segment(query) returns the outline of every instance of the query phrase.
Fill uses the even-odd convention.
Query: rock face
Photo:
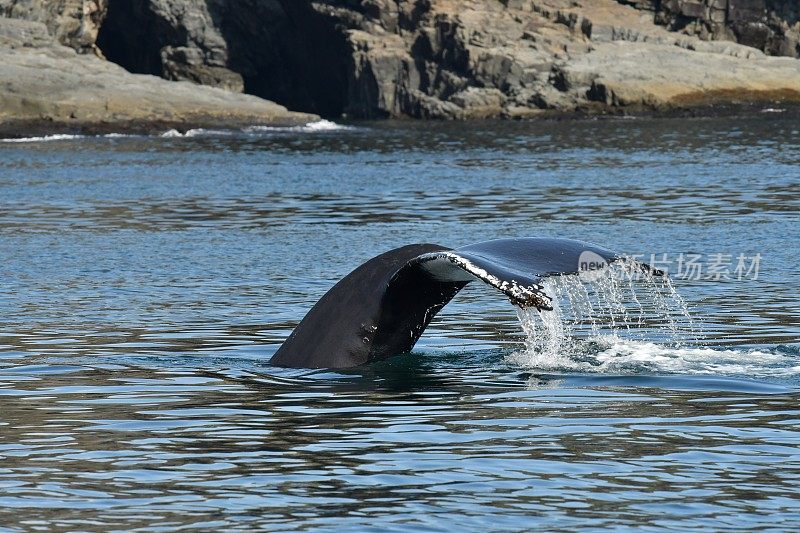
[[[216,24],[211,6],[204,0],[189,0],[178,2],[171,0],[156,0],[150,1],[126,0],[121,2],[112,2],[112,15],[106,18],[100,38],[100,45],[109,59],[125,66],[135,66],[134,71],[162,76],[167,79],[192,81],[196,83],[220,87],[236,92],[243,92],[243,76],[226,67],[229,57],[228,46]]]
[[[308,0],[112,0],[98,42],[107,57],[131,71],[159,75],[171,80],[186,80],[257,95],[267,99],[279,101],[291,108],[329,115],[339,115],[344,105],[348,51],[345,47],[345,39],[335,20],[323,18]]]
[[[669,29],[709,40],[729,40],[757,48],[771,55],[800,57],[800,3],[794,0],[620,0],[652,13],[654,22],[665,26]]]
[[[60,42],[84,52],[96,43],[106,57],[130,71],[252,94],[297,109],[329,116],[448,118],[524,117],[567,112],[608,113],[670,110],[698,106],[751,102],[800,102],[800,60],[785,56],[796,55],[797,6],[787,0],[25,0],[0,0],[2,13],[47,23]],[[764,40],[753,36],[766,27]]]
[[[763,52],[728,41],[708,42],[712,38],[734,39],[744,17],[767,16],[762,0],[201,0],[110,0],[107,19],[98,42],[108,57],[131,70],[225,87],[276,100],[291,107],[336,116],[343,113],[357,118],[410,117],[429,118],[527,117],[550,111],[600,111],[658,109],[739,101],[800,99],[798,63],[766,57]],[[785,2],[773,1],[773,18],[787,25],[795,16]],[[764,45],[768,52],[786,51],[788,40],[778,50]],[[690,29],[706,24],[708,32]],[[130,20],[140,20],[132,31]],[[694,15],[695,26],[686,23]]]
[[[61,131],[106,132],[129,130],[140,131],[157,131],[169,128],[230,127],[257,124],[298,124],[317,119],[312,115],[288,112],[283,106],[255,97],[184,82],[170,82],[154,76],[131,74],[119,66],[88,54],[79,54],[73,49],[60,45],[49,34],[46,26],[39,22],[0,18],[0,135]]]
[[[0,0],[0,16],[39,22],[45,24],[51,34],[62,44],[73,48],[81,52],[85,52],[94,50],[96,38],[107,7],[107,0]]]
[[[375,0],[361,3],[359,9],[339,7],[333,1],[316,7],[341,25],[352,55],[347,111],[359,116],[402,116],[456,118],[500,116],[519,117],[535,115],[545,110],[666,109],[683,106],[774,99],[800,100],[800,62],[767,57],[758,50],[728,42],[708,42],[658,27],[639,11],[610,0],[508,0],[504,2],[476,0],[431,0],[423,2],[394,2]]]

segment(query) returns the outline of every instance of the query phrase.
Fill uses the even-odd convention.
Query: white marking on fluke
[[[479,279],[496,288],[508,296],[514,305],[523,308],[529,308],[534,307],[540,310],[551,310],[551,299],[544,291],[544,287],[538,284],[524,285],[513,279],[509,281],[502,280],[463,257],[452,251],[442,251],[429,253],[421,255],[416,259],[422,267],[436,279],[440,281],[470,281],[474,278]],[[452,265],[458,267],[453,270]]]

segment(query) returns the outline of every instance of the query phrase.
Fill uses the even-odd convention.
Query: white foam
[[[161,134],[160,136],[166,138],[183,137],[186,135],[182,133],[175,129],[169,129]]]
[[[12,138],[8,138],[0,139],[0,142],[11,143],[44,142],[85,138],[87,137],[83,135],[63,134],[55,134],[51,135],[39,136],[34,137]]]
[[[700,375],[711,375],[782,378],[800,376],[800,368],[797,364],[797,358],[789,355],[756,349],[739,349],[702,347],[679,347],[638,340],[626,339],[613,335],[604,335],[581,340],[573,339],[557,353],[531,350],[530,346],[509,356],[511,361],[524,367],[546,371],[575,371],[589,373],[624,374],[653,373]]]
[[[332,121],[323,119],[318,121],[307,123],[303,128],[307,131],[331,131],[352,129],[352,127],[338,124]]]
[[[609,337],[594,339],[602,350],[594,356],[597,364],[596,371],[610,373],[623,372],[627,370],[639,370],[686,374],[745,375],[756,377],[771,376],[785,377],[798,374],[796,369],[789,365],[794,359],[786,355],[753,349],[719,349],[708,347],[672,347],[655,343]]]
[[[135,135],[120,133],[110,133],[108,134],[92,136],[88,135],[70,134],[57,134],[35,137],[13,138],[8,138],[0,139],[0,142],[13,143],[47,142],[54,141],[71,140],[93,138],[119,138],[134,137]]]
[[[204,136],[223,136],[232,135],[237,132],[233,130],[212,129],[198,128],[192,128],[185,132],[181,132],[175,129],[168,130],[159,135],[160,137],[167,138],[190,138]]]
[[[333,131],[350,130],[355,129],[351,126],[343,125],[328,120],[322,119],[321,120],[310,122],[300,126],[252,126],[244,129],[248,132],[316,132]]]
[[[686,304],[666,277],[659,278],[646,274],[635,279],[628,274],[641,274],[642,270],[636,263],[628,262],[610,268],[601,276],[588,279],[577,276],[560,276],[544,280],[544,288],[552,299],[553,311],[521,310],[517,313],[526,336],[525,349],[510,355],[511,361],[525,367],[548,371],[563,370],[593,373],[654,373],[699,374],[762,377],[790,377],[800,375],[797,356],[761,350],[704,347],[697,338],[696,324],[689,313]]]
[[[296,126],[276,126],[258,125],[246,127],[242,131],[246,133],[273,132],[299,132],[304,133],[334,131],[354,129],[350,126],[341,125],[325,119]],[[237,132],[234,130],[227,130],[197,128],[190,129],[183,133],[175,129],[168,130],[159,136],[166,138],[186,138],[215,135],[231,135]]]
[[[268,132],[299,132],[304,133],[338,131],[355,129],[354,127],[340,124],[323,119],[296,126],[252,126],[242,129],[245,133]],[[93,136],[73,134],[56,134],[41,136],[17,138],[1,138],[0,142],[9,143],[30,143],[82,139],[96,137],[113,138],[131,137],[135,135],[119,133],[112,133],[100,136]],[[234,135],[238,130],[194,128],[183,132],[176,129],[170,129],[161,133],[158,137],[167,138],[188,138],[204,136]]]

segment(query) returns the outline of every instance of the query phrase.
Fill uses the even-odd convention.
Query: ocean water
[[[800,524],[800,135],[797,118],[784,112],[733,118],[440,123],[387,122],[221,131],[166,132],[161,136],[49,137],[0,141],[0,531],[160,531],[184,529],[445,530],[692,528],[798,530]],[[435,319],[413,352],[367,367],[342,371],[275,368],[268,360],[306,311],[337,280],[373,255],[413,241],[459,246],[493,237],[562,236],[593,242],[666,268],[693,321],[668,319],[652,296],[630,327],[576,319],[564,338],[542,349],[540,317],[521,313],[490,288],[472,283]]]

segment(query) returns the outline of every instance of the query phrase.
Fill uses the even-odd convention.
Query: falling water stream
[[[552,310],[519,309],[518,316],[526,337],[524,350],[513,353],[510,359],[526,366],[545,369],[597,370],[598,366],[584,356],[597,352],[598,347],[634,342],[649,343],[657,342],[665,348],[681,348],[699,341],[697,322],[690,313],[686,302],[678,293],[669,277],[663,274],[656,274],[646,265],[631,258],[624,258],[599,270],[585,271],[575,274],[552,276],[546,278],[543,283],[546,293],[551,299]]]

